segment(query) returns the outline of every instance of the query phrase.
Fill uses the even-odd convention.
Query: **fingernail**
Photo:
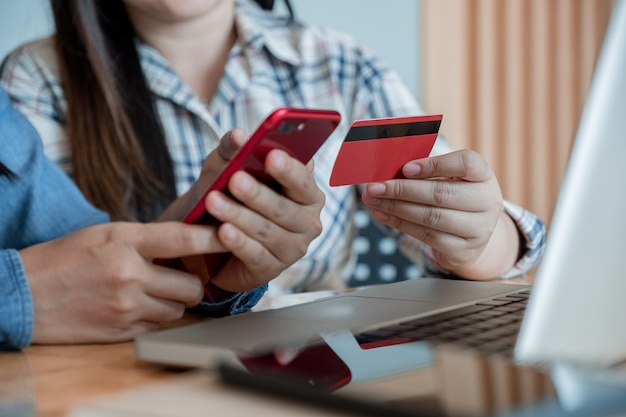
[[[371,183],[367,185],[367,190],[368,194],[372,195],[376,195],[383,196],[386,190],[386,185],[382,183]]]
[[[222,213],[227,211],[229,207],[229,203],[221,196],[216,193],[211,193],[210,195],[211,197],[210,206],[213,212],[218,213]]]
[[[286,165],[286,156],[281,152],[277,152],[274,156],[274,165],[277,170],[282,171]]]
[[[228,227],[228,225],[223,225],[222,228],[221,233],[221,237],[225,244],[226,243],[234,243],[236,239],[237,235],[235,230],[231,227]]]
[[[415,176],[419,175],[421,171],[421,167],[419,164],[415,163],[409,163],[404,166],[403,173],[407,176]]]
[[[238,187],[240,192],[245,193],[249,192],[251,190],[252,186],[252,181],[250,177],[246,174],[242,174],[237,183],[237,187]]]

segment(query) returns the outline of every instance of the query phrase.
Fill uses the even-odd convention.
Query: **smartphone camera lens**
[[[295,123],[291,122],[285,122],[281,124],[280,124],[278,128],[278,131],[282,133],[288,133],[294,130],[296,127]]]
[[[305,123],[303,122],[298,123],[296,122],[285,122],[281,124],[280,124],[278,128],[278,131],[282,133],[289,133],[295,130],[300,131],[302,131],[305,127]]]

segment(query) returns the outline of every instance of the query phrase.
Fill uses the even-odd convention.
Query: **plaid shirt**
[[[351,37],[334,31],[287,20],[264,11],[250,0],[238,0],[236,4],[236,21],[238,40],[231,52],[216,93],[211,102],[206,104],[195,95],[154,48],[138,40],[141,64],[155,99],[173,161],[178,192],[183,193],[198,177],[204,158],[217,144],[223,134],[234,127],[242,127],[251,133],[273,109],[285,106],[292,107],[334,109],[341,113],[343,121],[315,157],[316,180],[327,196],[322,213],[323,233],[312,242],[306,255],[272,282],[270,288],[294,291],[344,287],[357,258],[351,248],[356,230],[351,219],[358,201],[354,187],[329,187],[329,176],[344,135],[353,120],[423,114],[423,110],[407,90],[396,73]],[[52,38],[29,43],[11,54],[4,66],[0,80],[16,105],[33,123],[42,137],[46,154],[71,175],[68,143],[63,129],[66,104],[58,77]],[[545,230],[543,223],[531,213],[507,201],[504,208],[514,220],[527,242],[527,249],[523,257],[503,278],[522,274],[536,265],[544,248]],[[408,236],[390,230],[403,252],[421,268],[424,274],[446,274],[433,262],[429,247]],[[444,139],[439,137],[432,154],[441,154],[450,150]]]

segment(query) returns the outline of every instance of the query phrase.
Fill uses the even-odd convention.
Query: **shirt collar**
[[[271,12],[263,10],[254,0],[236,0],[235,15],[235,22],[238,33],[238,41],[231,53],[236,55],[242,49],[260,50],[264,49],[276,59],[296,67],[302,63],[302,57],[296,46],[293,29],[293,25],[298,25],[285,17],[275,15]],[[159,96],[172,100],[177,103],[200,115],[209,117],[205,106],[182,81],[162,55],[153,47],[138,38],[136,42],[138,48],[142,66],[150,89]],[[237,78],[240,85],[236,88],[231,88],[231,95],[243,88],[244,78]]]
[[[241,45],[245,48],[248,47],[258,50],[264,47],[277,59],[286,63],[296,66],[300,65],[302,61],[302,57],[295,45],[293,30],[293,26],[295,23],[286,17],[276,15],[269,11],[263,10],[257,3],[252,0],[236,0],[236,6],[235,17],[237,30]]]

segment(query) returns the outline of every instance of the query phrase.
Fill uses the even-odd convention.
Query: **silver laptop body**
[[[287,307],[226,317],[142,335],[135,340],[136,357],[144,360],[174,365],[197,367],[213,367],[220,359],[236,355],[247,356],[266,353],[278,348],[293,347],[319,343],[321,335],[341,332],[347,330],[357,333],[413,318],[417,318],[469,306],[481,301],[527,289],[527,286],[448,280],[433,278],[421,278],[413,280],[360,289],[343,294]]]

